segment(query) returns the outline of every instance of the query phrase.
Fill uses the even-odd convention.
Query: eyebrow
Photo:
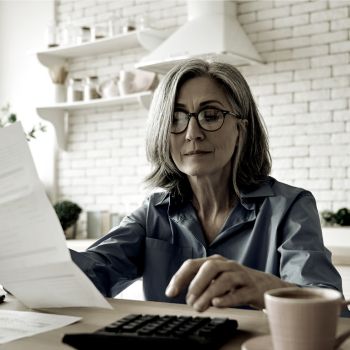
[[[208,100],[201,102],[199,105],[199,107],[201,107],[215,103],[216,103],[222,106],[223,107],[225,106],[218,100]],[[179,103],[175,103],[175,107],[180,107],[184,108],[187,107],[183,104]]]

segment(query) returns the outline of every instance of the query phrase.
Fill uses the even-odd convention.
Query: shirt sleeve
[[[287,212],[280,228],[282,232],[283,242],[279,245],[278,250],[281,256],[280,263],[280,275],[283,280],[302,286],[332,288],[342,292],[342,283],[341,278],[338,272],[331,262],[331,252],[324,246],[321,227],[315,199],[311,193],[307,191],[303,191],[295,200]]]
[[[131,214],[123,219],[119,226],[113,229],[105,236],[95,242],[84,252],[77,252],[70,249],[71,257],[74,262],[91,280],[104,296],[108,297],[112,297],[116,295],[126,288],[136,280],[142,276],[143,269],[145,237],[145,225],[148,203],[147,199],[142,206]]]

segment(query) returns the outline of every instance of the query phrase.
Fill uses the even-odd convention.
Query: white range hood
[[[263,61],[239,23],[236,16],[236,5],[235,1],[215,0],[211,1],[201,0],[187,0],[188,21],[171,35],[153,51],[142,59],[136,66],[137,68],[151,71],[163,74],[176,64],[184,59],[191,57],[198,57],[210,60],[212,58],[238,66],[259,63],[263,63]]]

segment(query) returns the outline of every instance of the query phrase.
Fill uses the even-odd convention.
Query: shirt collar
[[[255,209],[255,205],[256,199],[263,197],[270,197],[276,195],[272,187],[276,180],[272,177],[268,177],[262,184],[253,187],[247,188],[241,191],[241,195],[240,202],[246,209],[250,210]],[[156,202],[155,201],[155,206],[162,205],[162,204],[167,205],[176,206],[176,200],[170,196],[169,192],[165,191],[164,192],[160,192]]]
[[[266,197],[274,196],[275,192],[273,191],[272,186],[276,180],[270,177],[268,177],[266,181],[265,181],[257,187],[257,186],[241,191],[241,197],[244,198]]]
[[[170,202],[170,196],[169,192],[165,191],[164,192],[162,191],[163,192],[158,192],[157,200],[156,200],[154,205],[156,206],[164,204],[169,204]]]
[[[241,197],[240,199],[241,203],[245,208],[250,210],[255,209],[255,204],[257,199],[259,198],[275,196],[275,193],[272,187],[275,181],[276,181],[273,177],[268,177],[264,182],[257,186],[252,187],[241,191]]]

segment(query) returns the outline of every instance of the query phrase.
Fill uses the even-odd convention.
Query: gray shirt
[[[184,303],[186,290],[177,297],[169,299],[165,295],[165,290],[171,278],[186,259],[200,258],[218,254],[252,268],[275,275],[286,281],[302,286],[314,286],[332,288],[342,291],[341,277],[332,264],[330,252],[324,247],[319,217],[314,196],[308,191],[284,184],[270,177],[266,182],[259,187],[249,191],[242,192],[240,200],[227,219],[214,241],[207,243],[195,210],[190,202],[178,202],[166,192],[154,193],[136,210],[130,215],[124,218],[121,224],[82,253],[71,251],[72,259],[84,271],[103,294],[108,297],[114,296],[141,276],[146,300]]]

